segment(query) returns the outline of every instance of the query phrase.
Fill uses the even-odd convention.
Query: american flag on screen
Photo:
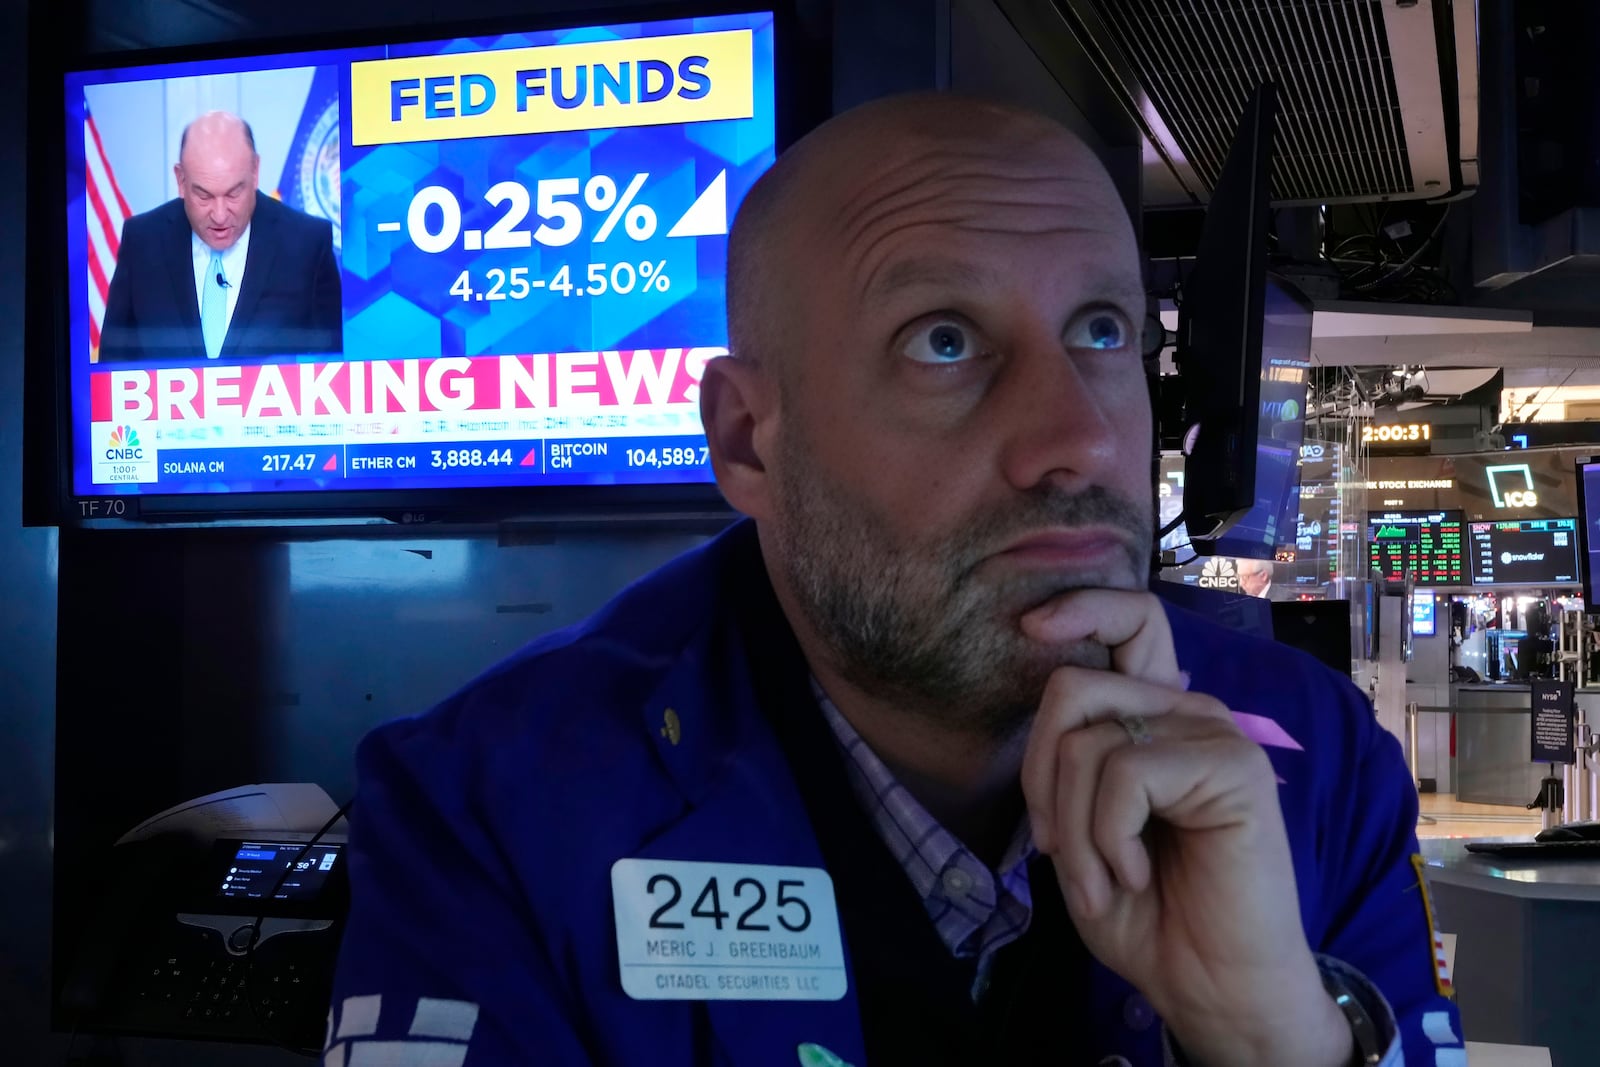
[[[110,282],[114,270],[123,224],[132,213],[116,181],[93,118],[86,110],[85,124],[86,194],[88,249],[87,259],[90,278],[88,293],[92,358],[97,358]]]

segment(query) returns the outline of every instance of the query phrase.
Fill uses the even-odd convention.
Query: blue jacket
[[[822,857],[783,750],[755,702],[742,634],[730,606],[765,582],[748,521],[634,584],[586,622],[543,637],[423,716],[384,724],[362,741],[349,847],[352,906],[336,981],[327,1063],[794,1065],[802,1042],[822,1046],[857,1067],[866,1063],[854,990],[838,1001],[641,1001],[621,989],[610,876],[614,861],[627,857],[823,867]],[[1399,748],[1353,685],[1296,651],[1218,628],[1184,611],[1169,609],[1179,660],[1194,689],[1276,722],[1300,747],[1270,746],[1292,850],[1304,929],[1312,949],[1364,975],[1392,1009],[1409,1063],[1433,1066],[1437,1050],[1459,1048],[1460,1024],[1453,1003],[1442,994],[1416,854],[1417,799]],[[1118,976],[1096,965],[1090,1064],[1119,1054],[1138,1067],[1167,1063],[1160,1027],[1126,1008],[1137,993]]]

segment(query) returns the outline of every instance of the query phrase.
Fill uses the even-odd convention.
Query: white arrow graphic
[[[670,238],[720,235],[728,233],[726,194],[726,170],[722,170],[666,235]]]

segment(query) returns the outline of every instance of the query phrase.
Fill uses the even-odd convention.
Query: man
[[[1442,994],[1414,841],[1416,800],[1397,747],[1353,688],[1302,656],[1165,609],[1144,590],[1151,535],[1150,418],[1137,333],[1145,305],[1135,241],[1114,187],[1085,145],[1040,116],[954,97],[915,96],[878,102],[832,120],[786,153],[745,200],[730,238],[730,356],[707,365],[700,401],[720,489],[751,520],[634,585],[584,625],[543,638],[424,717],[385,725],[362,743],[351,842],[352,906],[330,1020],[328,1063],[585,1064],[1095,1064],[1338,1067],[1357,1062],[1463,1064],[1455,1009]]]
[[[250,126],[234,114],[213,111],[193,121],[184,131],[174,172],[179,198],[126,221],[108,294],[99,362],[270,357],[342,351],[341,281],[333,252],[331,224],[257,194],[259,160]]]
[[[1240,586],[1243,592],[1254,597],[1273,599],[1270,592],[1274,569],[1272,561],[1253,559],[1239,559],[1237,563]]]

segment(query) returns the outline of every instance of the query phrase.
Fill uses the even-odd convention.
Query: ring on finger
[[[1149,730],[1145,717],[1138,715],[1128,715],[1116,719],[1127,733],[1132,744],[1136,746],[1149,744],[1153,741],[1153,737]]]

